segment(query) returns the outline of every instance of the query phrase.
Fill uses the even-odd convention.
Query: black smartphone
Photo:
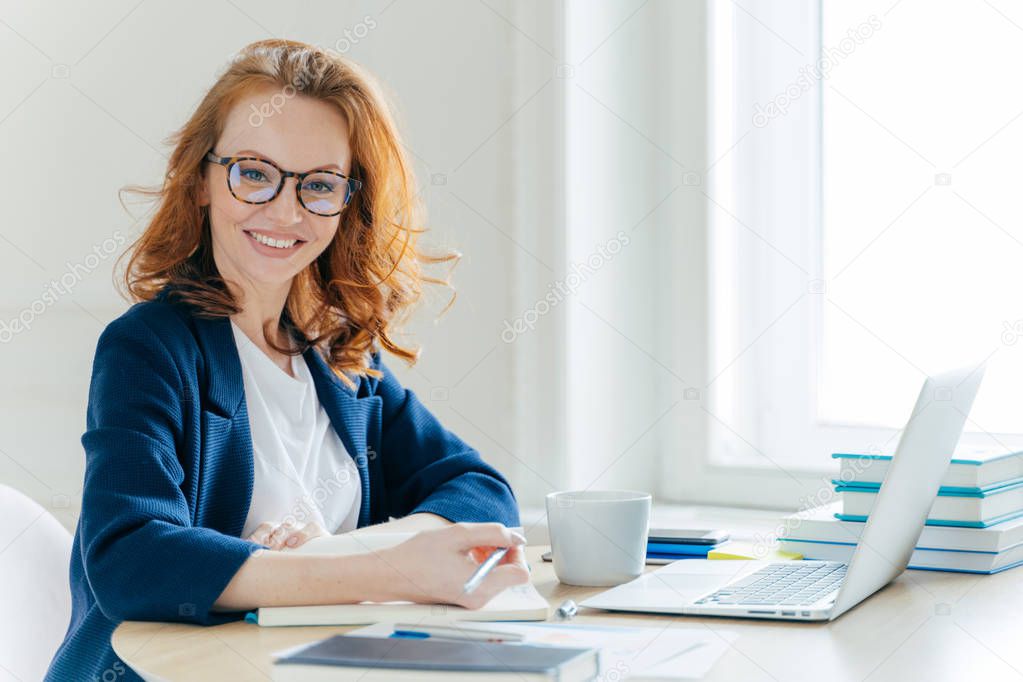
[[[653,542],[675,544],[712,545],[721,543],[729,539],[729,533],[721,530],[658,528],[654,527],[649,529],[648,542]]]

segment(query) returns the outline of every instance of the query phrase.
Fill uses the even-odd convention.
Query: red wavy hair
[[[192,306],[197,317],[217,317],[235,314],[241,309],[218,272],[213,257],[208,208],[199,206],[198,193],[206,171],[205,156],[222,134],[227,113],[244,95],[267,86],[336,105],[348,123],[352,156],[351,175],[364,183],[340,216],[334,240],[314,262],[294,278],[281,319],[281,330],[295,345],[280,347],[269,328],[263,331],[270,347],[293,356],[312,346],[325,346],[325,359],[344,382],[355,385],[346,374],[380,376],[368,367],[370,353],[380,346],[413,365],[419,351],[394,342],[392,325],[420,298],[424,281],[448,285],[448,280],[424,276],[421,265],[458,260],[456,253],[428,257],[416,248],[422,214],[413,175],[389,107],[374,79],[356,64],[338,54],[296,41],[276,39],[255,42],[242,49],[212,86],[186,124],[167,140],[174,147],[160,189],[129,187],[121,190],[153,198],[157,208],[143,233],[125,252],[131,255],[123,276],[129,300],[150,301],[169,284],[169,295]]]

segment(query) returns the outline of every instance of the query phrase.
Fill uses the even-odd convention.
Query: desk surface
[[[700,628],[711,634],[728,630],[737,636],[705,680],[729,680],[897,681],[922,680],[1023,680],[1023,572],[1023,568],[989,576],[909,570],[883,590],[832,623],[798,623],[611,613],[582,609],[575,622],[629,625],[656,628]],[[269,680],[272,675],[271,652],[356,628],[334,626],[263,628],[242,621],[210,627],[181,624],[128,621],[118,627],[113,636],[114,649],[123,660],[146,679],[189,680]],[[555,607],[568,597],[578,602],[601,589],[564,586],[556,580],[551,564],[539,560],[544,547],[529,547],[527,553],[536,587]]]

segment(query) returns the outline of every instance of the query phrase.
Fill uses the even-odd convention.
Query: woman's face
[[[206,175],[200,195],[200,205],[209,205],[214,258],[221,276],[248,289],[265,290],[289,286],[292,278],[317,258],[332,241],[341,216],[322,216],[312,213],[302,206],[296,193],[296,178],[286,178],[279,194],[269,203],[251,204],[237,199],[230,191],[227,178],[228,167],[206,162]],[[301,173],[318,169],[331,169],[348,176],[351,162],[348,125],[342,115],[334,105],[292,93],[289,99],[280,89],[264,88],[240,100],[229,113],[223,133],[213,150],[219,156],[253,156],[271,161],[283,170]],[[260,243],[268,239],[275,244]]]

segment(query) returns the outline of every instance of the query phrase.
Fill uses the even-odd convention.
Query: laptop
[[[891,582],[906,568],[959,439],[978,390],[984,371],[983,366],[973,369],[959,369],[931,377],[925,381],[849,563],[824,561],[767,562],[683,559],[580,602],[582,606],[617,611],[812,621],[833,620]]]

